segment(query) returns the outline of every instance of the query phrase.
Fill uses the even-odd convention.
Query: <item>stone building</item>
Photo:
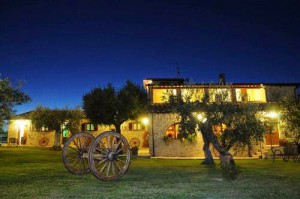
[[[149,115],[150,120],[149,127],[149,147],[151,156],[182,157],[203,157],[204,155],[202,150],[203,142],[200,132],[197,133],[197,140],[193,143],[180,142],[177,138],[178,130],[178,124],[179,120],[177,115],[168,111],[166,107],[166,93],[172,93],[180,98],[190,91],[198,92],[194,100],[194,101],[198,100],[200,102],[204,95],[208,95],[211,103],[218,97],[218,92],[221,91],[227,93],[227,101],[230,102],[253,103],[266,103],[275,102],[286,96],[295,96],[299,88],[300,83],[238,83],[226,84],[225,80],[225,76],[221,73],[219,83],[203,84],[193,84],[187,83],[185,79],[179,78],[149,78],[144,80],[144,86],[148,94],[152,112]],[[272,144],[274,146],[279,145],[279,141],[283,136],[279,125],[279,121],[277,113],[273,112],[271,113],[266,113],[267,119],[270,120],[273,127],[273,132],[270,134],[266,134],[263,143],[255,143],[252,152],[255,155],[261,155],[263,151],[268,150]],[[248,156],[246,149],[245,152],[235,151],[230,151],[237,156]],[[218,154],[212,147],[213,155],[217,156]],[[165,138],[171,136],[171,138],[174,138],[167,142]]]
[[[127,121],[122,124],[121,129],[122,134],[126,137],[131,146],[138,145],[145,155],[169,157],[203,157],[204,155],[202,150],[203,144],[201,133],[197,131],[197,137],[194,143],[181,142],[177,139],[178,131],[178,115],[169,111],[166,107],[166,93],[171,92],[176,95],[181,97],[192,91],[198,91],[194,100],[201,101],[204,95],[209,95],[212,103],[217,98],[219,90],[228,94],[227,102],[260,103],[268,103],[277,101],[284,96],[295,96],[298,91],[300,83],[238,83],[226,84],[224,75],[220,75],[220,79],[219,83],[211,84],[193,84],[187,83],[187,80],[182,78],[148,78],[143,81],[145,90],[146,89],[151,107],[147,117],[148,122],[142,122],[147,118],[140,118],[135,121]],[[8,132],[8,145],[42,146],[49,147],[54,144],[54,132],[49,132],[47,128],[36,131],[32,125],[27,112],[17,116],[9,121]],[[283,136],[280,129],[278,117],[276,119],[276,113],[268,113],[273,125],[273,130],[272,134],[267,134],[263,143],[256,143],[252,153],[255,155],[260,155],[264,149],[268,148],[272,145],[279,145],[279,141]],[[114,130],[113,126],[103,126],[90,123],[88,119],[81,120],[81,128],[77,131],[86,131],[96,136],[105,131]],[[65,132],[61,136],[70,136],[70,133]],[[238,156],[244,156],[248,154],[245,154],[232,153]],[[217,156],[217,152],[212,154]]]

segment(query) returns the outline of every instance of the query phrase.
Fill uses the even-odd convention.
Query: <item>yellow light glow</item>
[[[204,123],[208,120],[207,119],[204,115],[205,114],[200,113],[199,112],[196,116],[197,119],[203,123]]]
[[[273,111],[269,112],[267,112],[266,115],[266,117],[273,118],[278,118],[278,113],[277,113]]]
[[[203,121],[203,115],[201,114],[197,114],[197,119],[201,121],[202,119]]]
[[[149,123],[149,119],[147,118],[142,118],[142,122],[144,125],[148,125]]]
[[[16,120],[16,125],[20,127],[24,127],[28,122],[25,120]]]

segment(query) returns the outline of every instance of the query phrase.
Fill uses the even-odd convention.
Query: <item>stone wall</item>
[[[148,114],[151,121],[149,127],[149,134],[150,132],[149,140],[150,146],[149,148],[151,156],[179,157],[203,157],[203,153],[202,149],[203,143],[202,138],[200,133],[197,133],[197,140],[193,143],[183,142],[179,142],[181,141],[175,139],[171,142],[166,143],[163,138],[164,138],[165,133],[170,126],[178,122],[179,122],[178,118],[176,114],[168,113],[156,113],[154,114]]]
[[[8,137],[7,144],[9,145],[13,145],[36,146],[40,146],[49,147],[53,146],[54,142],[54,137],[55,133],[54,131],[50,132],[40,132],[34,131],[33,127],[32,126],[31,120],[27,119],[17,119],[15,120],[11,120],[9,121],[8,130]],[[122,130],[122,135],[127,139],[130,144],[130,139],[137,138],[140,142],[140,147],[146,146],[148,148],[149,144],[148,140],[145,140],[145,135],[146,130],[136,131]],[[115,130],[113,126],[98,125],[98,130],[96,131],[89,131],[87,132],[91,134],[95,137],[106,131],[110,131]],[[24,130],[24,134],[22,140],[27,140],[22,143],[20,141],[20,133],[22,127]],[[80,122],[85,123],[89,122],[89,120],[85,119],[84,119]],[[11,140],[15,140],[16,142],[14,143],[10,143],[9,141]],[[61,139],[61,143],[63,141],[62,137]],[[69,134],[70,138],[71,134]]]
[[[269,102],[276,102],[280,100],[284,97],[293,97],[295,95],[294,90],[295,87],[293,86],[286,86],[282,87],[274,86],[266,86],[267,100]]]
[[[37,146],[43,146],[47,147],[49,146],[53,146],[54,142],[54,132],[39,132],[33,131],[32,125],[30,120],[10,120],[8,127],[8,139],[7,144],[10,145],[16,145]],[[24,135],[21,138],[21,143],[20,140],[20,134],[22,127],[24,131]],[[17,143],[13,143],[9,142],[13,139],[17,139]]]

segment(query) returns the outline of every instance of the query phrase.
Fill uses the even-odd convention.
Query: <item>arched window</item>
[[[177,138],[179,131],[179,123],[174,123],[176,124],[173,124],[170,126],[169,127],[165,133],[165,137],[169,137],[174,139],[178,139]]]

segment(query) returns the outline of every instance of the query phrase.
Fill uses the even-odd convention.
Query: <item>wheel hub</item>
[[[108,157],[109,160],[112,161],[116,160],[117,158],[117,154],[114,152],[109,152]]]

